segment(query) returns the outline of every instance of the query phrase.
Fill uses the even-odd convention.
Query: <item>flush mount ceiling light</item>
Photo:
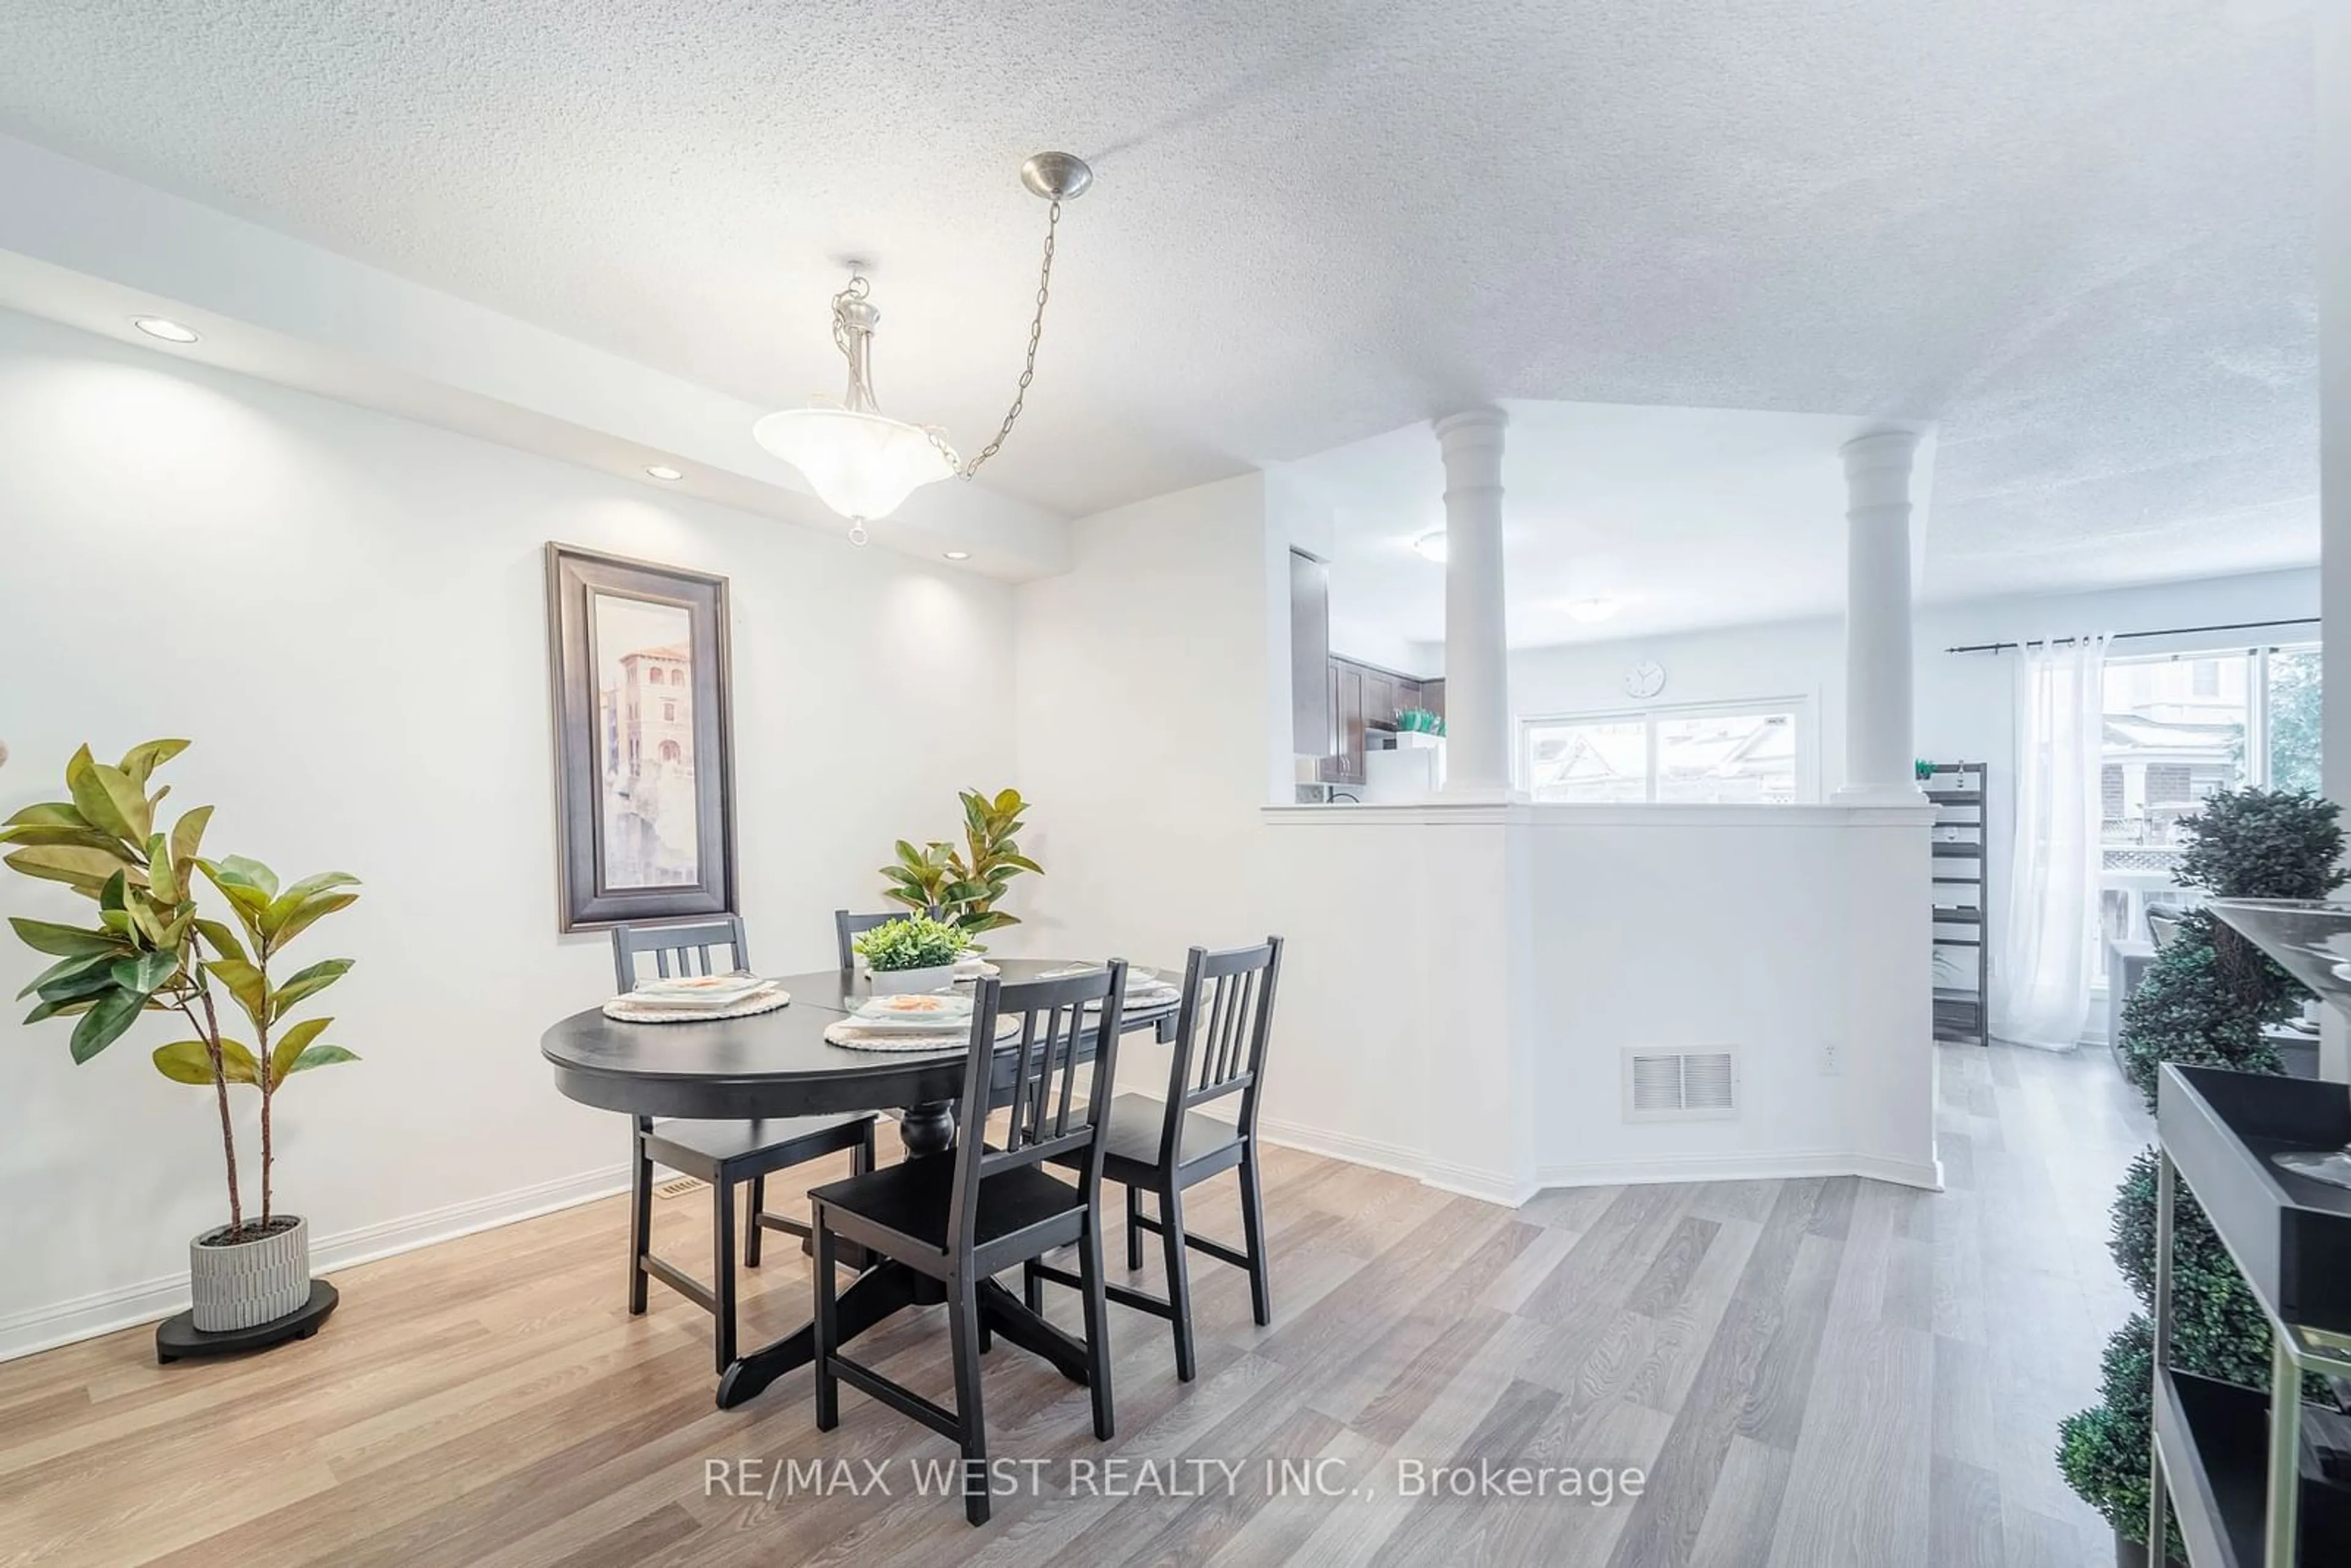
[[[1590,598],[1571,602],[1566,607],[1569,614],[1579,622],[1591,623],[1604,622],[1614,617],[1624,608],[1619,601],[1605,598]]]
[[[1419,554],[1429,560],[1440,564],[1447,561],[1447,535],[1445,529],[1436,529],[1414,538],[1412,548]]]
[[[143,316],[132,318],[132,325],[143,333],[156,339],[177,344],[191,344],[199,340],[199,333],[179,323],[161,317]]]
[[[948,550],[944,552],[944,559],[952,561],[961,561],[970,559],[970,552],[963,550]]]
[[[1019,418],[1033,376],[1050,287],[1057,227],[1063,203],[1084,193],[1092,177],[1088,164],[1071,153],[1042,152],[1025,162],[1019,173],[1026,189],[1050,203],[1047,232],[1026,358],[1012,402],[995,437],[967,465],[936,428],[914,424],[882,414],[873,393],[871,364],[872,339],[881,314],[869,301],[870,283],[855,262],[850,282],[832,299],[833,340],[848,365],[847,392],[839,403],[781,411],[758,421],[752,434],[764,447],[800,471],[824,504],[851,521],[851,541],[866,543],[868,522],[889,516],[914,488],[953,476],[969,479],[999,449]]]
[[[644,471],[651,478],[664,482],[674,482],[682,480],[684,476],[682,471],[673,466],[663,465],[645,465]]]

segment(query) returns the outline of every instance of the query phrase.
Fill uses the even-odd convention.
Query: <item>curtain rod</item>
[[[2318,616],[2178,628],[2116,633],[2109,641],[2115,641],[2319,624]],[[1951,653],[1998,653],[2023,645],[2014,642],[1995,642],[1990,643],[1953,646],[1943,651]],[[2070,637],[2048,640],[2053,643],[2072,643],[2081,640]]]

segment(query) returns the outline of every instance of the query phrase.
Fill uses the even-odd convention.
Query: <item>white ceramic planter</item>
[[[194,1329],[211,1333],[253,1327],[294,1313],[308,1302],[311,1291],[307,1220],[296,1216],[290,1226],[257,1239],[232,1245],[216,1244],[228,1233],[225,1227],[202,1235],[191,1243],[192,1301]]]
[[[871,996],[877,997],[940,991],[953,985],[956,971],[951,964],[921,968],[892,971],[873,970],[871,977]]]

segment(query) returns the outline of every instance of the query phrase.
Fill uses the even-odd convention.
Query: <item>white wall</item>
[[[1180,956],[1196,942],[1239,943],[1267,933],[1229,924],[1244,916],[1261,926],[1248,894],[1259,808],[1266,799],[1270,732],[1262,695],[1277,674],[1287,688],[1287,655],[1269,661],[1270,576],[1263,476],[1249,474],[1132,505],[1093,517],[1073,530],[1073,571],[1018,589],[1018,717],[1021,789],[1036,804],[1028,842],[1047,873],[1023,886],[1021,940],[1037,952],[1121,952],[1139,962]],[[1287,706],[1280,737],[1287,764]],[[1280,599],[1287,612],[1286,554]]]
[[[2012,653],[1951,653],[1949,647],[2097,632],[2126,632],[2315,617],[2319,608],[2319,572],[2304,569],[2089,593],[1920,605],[1914,630],[1917,755],[1933,759],[1982,761],[1991,767],[1989,895],[1995,912],[2004,907],[2011,866],[2015,659]],[[1801,745],[1817,751],[1819,792],[1823,799],[1844,780],[1844,630],[1836,620],[1815,620],[1516,651],[1510,661],[1513,716],[1641,708],[1624,693],[1623,673],[1638,660],[1656,660],[1668,674],[1656,705],[1738,702],[1792,695],[1811,697],[1813,725]],[[2315,624],[2262,632],[2141,640],[2117,644],[2117,653],[2155,653],[2311,640],[2319,631]]]
[[[2012,740],[2012,662],[2008,655],[1949,653],[1952,646],[2099,632],[2130,632],[2317,616],[2318,572],[2304,569],[2069,595],[2032,596],[1919,606],[1915,625],[1916,728],[1921,757],[2004,761]],[[1820,619],[1514,651],[1510,658],[1510,703],[1515,716],[1642,707],[1624,692],[1623,674],[1635,662],[1653,659],[1666,668],[1668,683],[1655,705],[1738,702],[1792,695],[1813,697],[1823,795],[1834,790],[1844,778],[1844,639],[1841,621]],[[2223,633],[2118,643],[2117,653],[2152,653],[2315,639],[2316,625]]]
[[[360,961],[325,998],[362,1063],[304,1077],[280,1103],[278,1192],[314,1222],[327,1263],[611,1187],[623,1168],[622,1124],[559,1099],[537,1049],[546,1024],[610,993],[609,946],[601,936],[558,936],[542,549],[550,538],[731,576],[741,886],[757,961],[778,971],[830,966],[833,907],[872,905],[890,841],[950,831],[956,787],[1013,781],[1011,591],[1000,584],[409,423],[0,312],[0,814],[55,794],[64,758],[85,739],[106,758],[153,735],[195,740],[169,771],[176,803],[218,805],[208,847],[253,854],[290,873],[343,868],[365,879],[364,897],[296,949]],[[157,1076],[144,1056],[168,1036],[147,1024],[85,1067],[69,1063],[63,1028],[4,1023],[0,1061],[0,1353],[165,1311],[184,1297],[185,1239],[223,1218],[217,1139],[205,1096]],[[9,874],[0,882],[7,912],[70,919],[89,907],[68,894]],[[0,943],[0,987],[12,995],[42,960],[12,940]]]
[[[1930,1040],[1926,811],[1829,806],[1652,806],[1531,808],[1530,832],[1540,1009],[1536,1013],[1537,1176],[1548,1185],[1855,1173],[1925,1186],[1940,1181],[1934,1146],[1935,1059]],[[1739,1052],[1741,1106],[1732,1119],[1626,1123],[1619,1095],[1624,1050],[1712,1051]]]
[[[1265,1111],[1272,1136],[1510,1201],[1535,1183],[1841,1170],[1933,1180],[1924,903],[1888,891],[1924,882],[1925,824],[1858,827],[1849,811],[1622,814],[1552,808],[1264,808],[1269,752],[1287,752],[1285,554],[1296,526],[1279,487],[1250,476],[1125,507],[1076,525],[1073,573],[1019,590],[1020,778],[1037,805],[1036,851],[1048,874],[1026,893],[1031,948],[1172,964],[1189,945],[1230,946],[1275,931],[1291,939]],[[1740,1124],[1625,1126],[1617,1116],[1620,1050],[1687,1029],[1748,1045],[1750,1073],[1771,1085]],[[1749,974],[1711,948],[1753,890],[1755,863],[1802,887]],[[1823,1085],[1817,1044],[1829,1038],[1869,1053],[1846,1081]],[[1127,1087],[1155,1088],[1165,1057],[1136,1050],[1122,1060]],[[1268,692],[1283,722],[1270,725],[1253,695]],[[1700,975],[1723,980],[1691,1003]]]

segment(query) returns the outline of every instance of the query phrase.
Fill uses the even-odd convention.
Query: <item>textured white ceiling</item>
[[[2157,577],[2314,559],[2316,543],[2311,107],[2307,0],[1198,0],[1180,5],[719,0],[325,0],[94,6],[73,0],[16,0],[0,9],[0,129],[220,205],[737,394],[781,404],[838,385],[823,314],[841,255],[875,260],[883,402],[974,447],[991,431],[1019,361],[1042,214],[1012,176],[1028,152],[1063,145],[1095,158],[1101,183],[1065,221],[1061,291],[1027,424],[989,473],[1005,488],[1075,513],[1361,438],[1475,400],[1562,399],[1935,418],[1943,435],[1928,588],[1956,593]]]

